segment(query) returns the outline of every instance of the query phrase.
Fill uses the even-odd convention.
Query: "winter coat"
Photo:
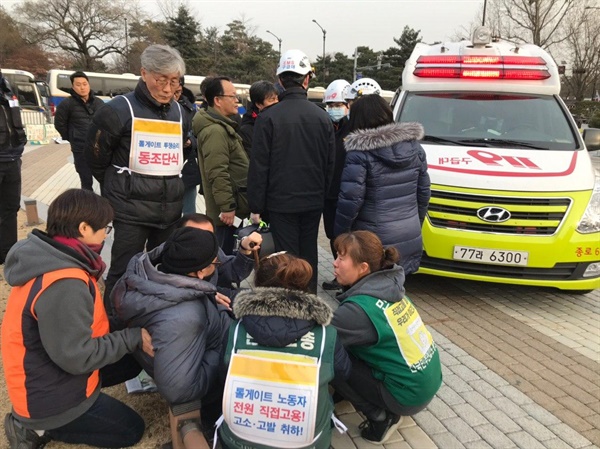
[[[300,291],[274,287],[258,287],[251,290],[245,290],[239,293],[233,306],[233,311],[237,319],[242,319],[247,332],[251,335],[258,344],[271,347],[282,348],[298,340],[316,325],[323,325],[328,326],[328,332],[333,329],[329,326],[332,316],[332,310],[322,299],[315,295]],[[336,339],[334,362],[334,371],[337,379],[346,380],[350,373],[351,363],[349,357],[338,339]]]
[[[339,195],[341,182],[341,178],[344,166],[345,166],[346,152],[344,145],[344,140],[349,132],[349,121],[347,117],[343,117],[339,122],[333,124],[335,132],[335,160],[332,180],[328,190],[326,198],[329,200],[337,200]]]
[[[211,106],[206,111],[200,110],[193,119],[193,131],[198,139],[198,158],[201,174],[207,214],[217,226],[224,226],[219,217],[220,212],[229,212],[235,210],[238,217],[242,219],[247,218],[250,212],[247,202],[247,193],[248,157],[243,147],[241,137],[236,133],[237,124],[228,118],[220,114]]]
[[[27,136],[21,118],[20,110],[19,106],[11,107],[8,99],[13,100],[14,95],[9,89],[8,82],[0,74],[0,162],[11,162],[20,159],[23,153],[25,144],[27,143]]]
[[[30,364],[43,358],[49,362],[35,366],[35,375],[26,382],[26,388],[34,390],[36,386],[45,390],[45,398],[52,398],[52,413],[48,413],[48,407],[40,409],[40,404],[29,404],[37,408],[38,419],[28,419],[20,415],[19,420],[28,423],[28,428],[41,429],[52,429],[65,425],[89,410],[99,396],[101,384],[97,384],[96,391],[87,391],[85,395],[75,390],[66,395],[57,391],[60,385],[68,384],[77,385],[94,371],[118,361],[125,355],[143,347],[140,328],[130,328],[93,337],[98,327],[98,322],[104,321],[104,326],[108,331],[108,324],[101,297],[96,295],[97,287],[95,281],[90,283],[74,278],[67,277],[56,281],[46,288],[36,299],[33,311],[37,319],[35,323],[4,320],[2,332],[3,336],[2,349],[12,352],[13,357],[17,350],[8,342],[15,333],[20,334],[27,328],[31,332],[36,332],[40,338],[26,343],[24,348],[17,349]],[[24,286],[30,281],[55,271],[65,269],[79,269],[95,279],[102,273],[91,267],[88,259],[74,249],[59,243],[38,230],[34,230],[27,238],[16,243],[7,255],[4,273],[7,282],[13,287]],[[8,357],[4,357],[4,373],[12,378],[23,375],[22,371],[13,372],[12,364],[7,364]],[[7,316],[13,316],[12,306],[10,298],[7,307]],[[97,256],[89,249],[91,259]]]
[[[142,366],[155,380],[158,390],[171,405],[185,403],[202,399],[211,388],[219,388],[218,383],[223,340],[229,327],[230,319],[226,310],[214,302],[215,286],[208,281],[181,275],[162,273],[157,268],[164,247],[160,246],[149,253],[141,253],[132,258],[123,277],[116,284],[112,293],[112,299],[119,319],[131,326],[143,326],[151,334],[155,355],[153,359],[140,350],[134,354]]]
[[[188,134],[184,135],[183,141],[185,146],[186,141],[189,139],[191,143],[188,147],[184,147],[184,153],[185,165],[184,165],[181,173],[183,182],[186,189],[201,184],[201,177],[197,157],[198,146],[196,137],[192,131],[192,121],[196,112],[195,108],[186,95],[182,95],[179,100],[179,103],[182,109],[186,126],[189,130]]]
[[[345,167],[343,171],[334,229],[335,236],[353,230],[368,230],[374,232],[381,240],[384,246],[395,246],[400,254],[400,261],[407,275],[418,270],[422,252],[421,226],[426,214],[430,196],[430,184],[425,153],[418,141],[424,134],[423,127],[417,123],[394,123],[377,128],[360,130],[350,133],[344,142],[347,151]]]
[[[332,123],[327,113],[316,105],[308,101],[306,92],[301,86],[285,90],[280,96],[280,101],[260,113],[255,123],[249,172],[248,197],[252,212],[259,213],[270,211],[281,213],[296,213],[322,210],[326,193],[332,177],[335,153],[335,137]]]
[[[122,96],[118,96],[99,109],[93,118],[89,129],[84,153],[94,176],[100,184],[102,195],[110,201],[115,213],[115,220],[132,224],[164,229],[176,222],[181,216],[184,187],[180,176],[149,176],[126,171],[122,167],[129,167],[132,117],[127,101]],[[181,109],[174,100],[167,104],[161,104],[152,98],[144,82],[140,80],[134,91],[125,95],[129,100],[137,117],[149,119],[183,122],[183,135],[190,131],[182,117]]]
[[[259,113],[258,108],[252,104],[242,117],[240,126],[238,130],[238,134],[242,137],[243,145],[247,153],[250,159],[252,146],[253,139],[254,125]]]
[[[87,133],[94,114],[105,103],[100,99],[95,97],[91,91],[87,102],[84,102],[82,98],[73,91],[70,97],[60,102],[57,107],[54,122],[54,126],[64,140],[68,140],[71,146],[72,152],[83,152],[86,143]]]

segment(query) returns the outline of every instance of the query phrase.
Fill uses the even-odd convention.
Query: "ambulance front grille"
[[[428,217],[433,226],[443,228],[502,234],[543,235],[555,235],[571,204],[571,199],[567,198],[545,197],[513,197],[478,195],[455,192],[442,191],[432,189],[432,195],[428,210]],[[500,207],[510,212],[510,220],[499,223],[487,222],[478,217],[477,213],[480,208],[489,206]]]

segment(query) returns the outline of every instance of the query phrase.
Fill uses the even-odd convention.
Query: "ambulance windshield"
[[[426,136],[424,140],[443,145],[445,141],[476,146],[518,146],[539,149],[573,151],[579,147],[571,126],[563,110],[557,100],[551,96],[542,96],[494,93],[428,92],[426,93],[407,93],[397,120],[403,122],[417,121],[424,126]]]

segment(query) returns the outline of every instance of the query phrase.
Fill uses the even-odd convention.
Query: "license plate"
[[[520,266],[527,266],[528,260],[528,252],[478,248],[458,246],[454,246],[453,259],[470,262],[495,264],[499,265]]]

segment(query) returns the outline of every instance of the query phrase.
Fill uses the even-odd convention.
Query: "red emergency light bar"
[[[452,68],[436,67],[432,68],[420,67],[414,70],[413,74],[418,77],[423,78],[458,78],[481,79],[525,80],[544,80],[550,78],[550,73],[546,70],[516,69],[464,68]]]
[[[507,65],[547,65],[543,58],[539,57],[521,56],[468,55],[437,55],[429,56],[420,56],[417,61],[417,64],[441,64],[445,65],[450,64],[489,64],[496,65],[500,64]]]

